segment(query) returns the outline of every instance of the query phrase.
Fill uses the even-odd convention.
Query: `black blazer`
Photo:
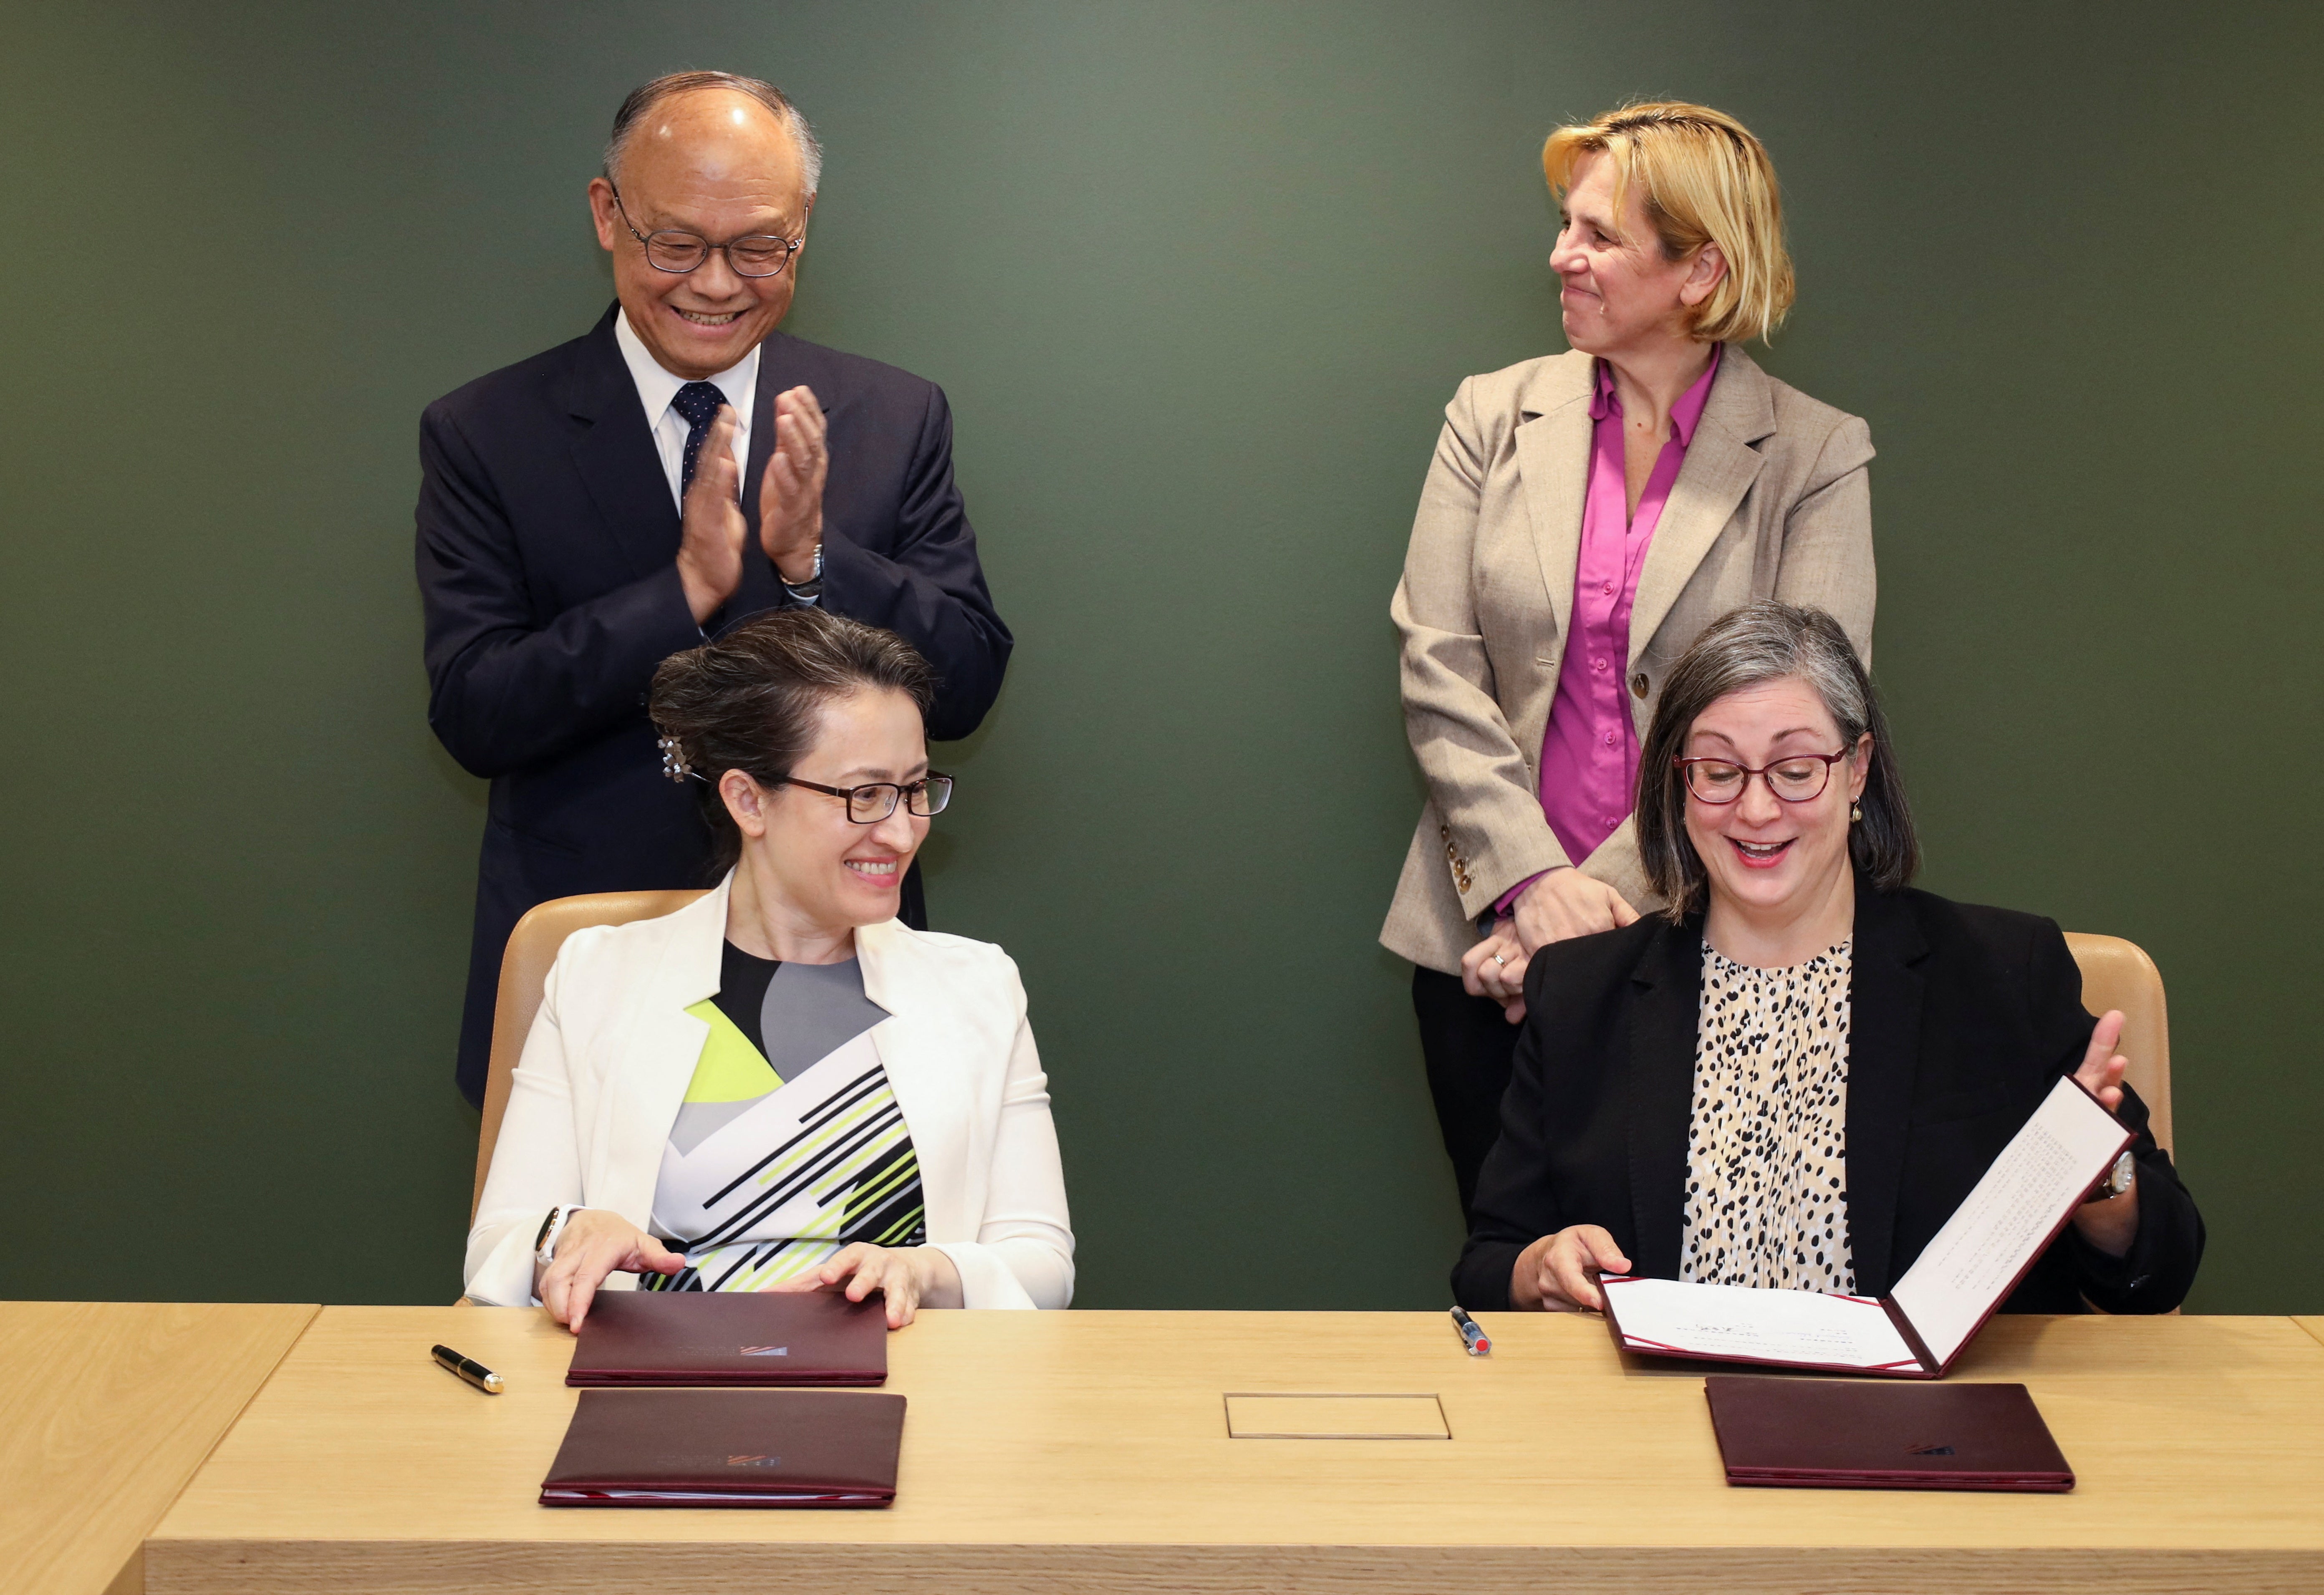
[[[644,696],[656,665],[752,613],[792,603],[763,554],[748,548],[741,588],[704,629],[694,624],[675,567],[680,520],[608,312],[586,336],[475,381],[429,406],[421,420],[417,549],[432,729],[464,769],[492,780],[458,1076],[472,1102],[481,1095],[501,952],[518,917],[537,902],[576,892],[707,885],[708,836],[690,792],[663,778]],[[775,333],[761,346],[745,486],[746,512],[755,524],[759,481],[772,447],[776,394],[805,383],[825,410],[831,447],[825,500],[825,608],[899,632],[928,658],[941,680],[929,735],[958,739],[974,729],[995,699],[1013,641],[985,590],[972,530],[952,477],[950,415],[941,389],[910,373]]]
[[[1850,1247],[1858,1292],[1881,1295],[1905,1272],[2052,1085],[2080,1065],[2096,1021],[2081,1008],[2080,972],[2053,921],[2008,910],[1961,905],[1915,890],[1884,894],[1858,885],[1854,929],[1845,1159]],[[1657,916],[1619,930],[1550,945],[1534,954],[1525,981],[1527,1010],[1497,1141],[1480,1175],[1471,1236],[1452,1275],[1455,1299],[1471,1309],[1506,1309],[1517,1257],[1536,1238],[1585,1222],[1608,1229],[1640,1275],[1678,1277],[1702,962],[1700,917],[1674,927]],[[2204,1245],[2204,1226],[2169,1158],[2146,1130],[2147,1108],[2127,1088],[2118,1117],[2135,1131],[2140,1229],[2127,1256],[2110,1259],[2069,1228],[2030,1270],[2002,1310],[2048,1313],[2168,1311],[2186,1296]]]

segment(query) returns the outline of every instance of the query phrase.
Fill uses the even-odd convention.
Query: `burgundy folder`
[[[539,1499],[547,1506],[759,1507],[868,1507],[892,1505],[906,1398],[899,1395],[847,1390],[696,1389],[584,1390]]]
[[[2023,1384],[1978,1383],[1912,1384],[1760,1376],[1711,1376],[1704,1385],[1729,1485],[2042,1492],[2070,1491],[2075,1478]]]
[[[871,1386],[883,1383],[887,1374],[885,1304],[878,1295],[853,1305],[838,1293],[671,1292],[603,1292],[595,1297],[583,1323],[567,1378],[568,1386]]]

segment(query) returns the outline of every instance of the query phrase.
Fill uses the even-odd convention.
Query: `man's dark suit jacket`
[[[2096,1021],[2081,1008],[2080,973],[2055,923],[2027,914],[1957,904],[1916,890],[1881,893],[1858,886],[1853,938],[1845,1157],[1849,1227],[1857,1291],[1881,1295],[1906,1271],[2054,1083],[2080,1065]],[[1702,927],[1699,917],[1674,927],[1657,916],[1615,931],[1548,945],[1534,955],[1525,979],[1527,1012],[1503,1108],[1502,1130],[1480,1175],[1471,1236],[1452,1277],[1456,1300],[1471,1309],[1507,1309],[1517,1257],[1534,1240],[1581,1222],[1605,1227],[1640,1276],[1679,1277],[1701,983]],[[2106,1258],[2070,1227],[2034,1265],[2002,1309],[2026,1313],[2128,1312],[2168,1312],[2186,1296],[2204,1245],[2204,1227],[2170,1159],[2146,1130],[2147,1108],[2127,1089],[2118,1116],[2136,1135],[2139,1231],[2126,1258]]]
[[[475,381],[430,405],[423,416],[416,562],[425,612],[430,726],[463,768],[491,781],[457,1076],[465,1095],[481,1101],[501,954],[518,917],[540,901],[582,892],[708,885],[708,834],[692,793],[663,777],[644,698],[656,665],[751,613],[792,602],[753,538],[738,593],[701,629],[692,620],[675,567],[680,520],[609,311],[587,336]],[[824,512],[824,608],[900,632],[929,659],[940,679],[930,737],[962,738],[975,728],[996,697],[1013,640],[992,607],[952,472],[950,413],[940,388],[904,371],[775,333],[761,346],[745,482],[745,517],[755,529],[760,477],[772,449],[776,394],[804,383],[825,411],[830,448]],[[918,917],[915,879],[907,882],[907,917]]]

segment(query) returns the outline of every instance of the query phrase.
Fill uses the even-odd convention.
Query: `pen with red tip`
[[[1471,1356],[1481,1356],[1490,1353],[1491,1343],[1482,1329],[1464,1310],[1456,1305],[1451,1309],[1452,1320],[1468,1354]]]

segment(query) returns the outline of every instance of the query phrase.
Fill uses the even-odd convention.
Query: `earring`
[[[1859,822],[1864,818],[1860,804],[1852,804],[1849,816],[1851,822]]]

